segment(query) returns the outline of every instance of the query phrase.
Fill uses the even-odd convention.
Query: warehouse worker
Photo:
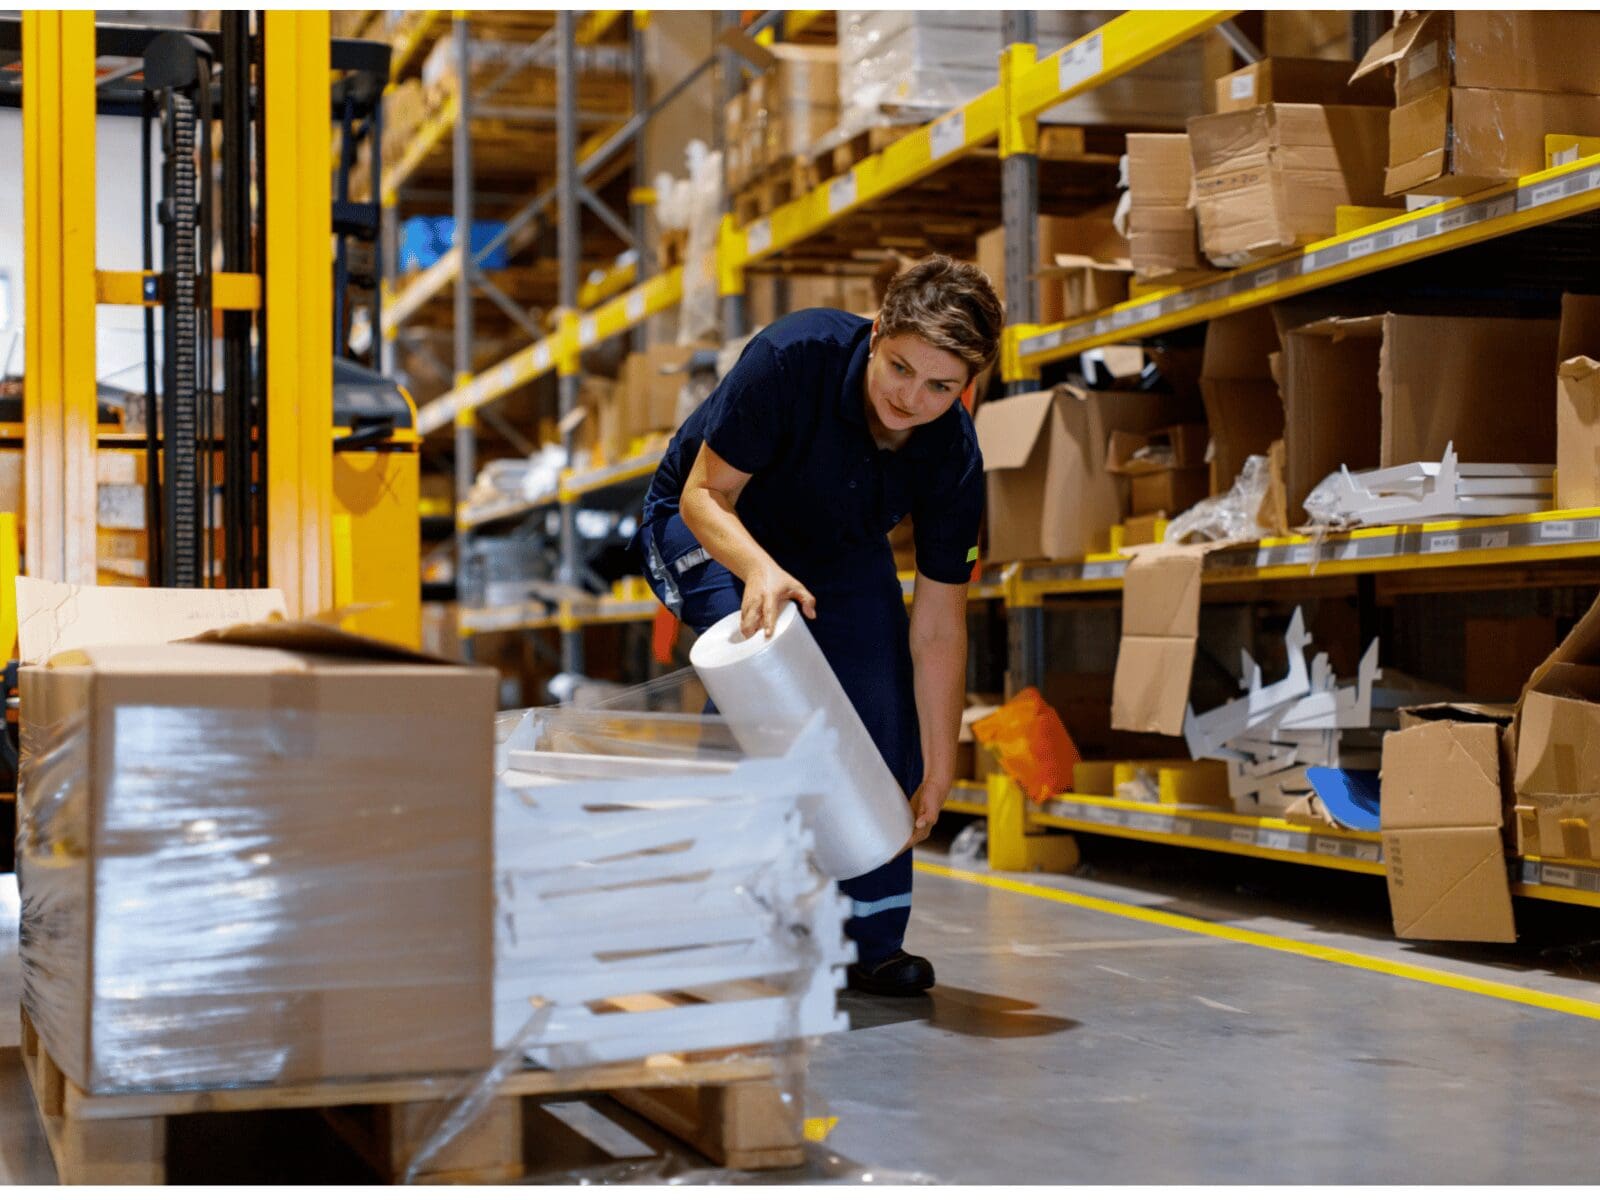
[[[639,536],[653,588],[664,605],[699,633],[737,610],[744,635],[770,634],[785,603],[798,603],[823,653],[915,811],[914,845],[928,836],[952,785],[966,674],[966,603],[984,502],[983,468],[971,418],[958,398],[996,356],[1003,310],[985,274],[971,265],[935,255],[906,269],[889,284],[876,321],[829,309],[800,310],[773,323],[751,340],[732,369],[674,437],[648,492]],[[858,960],[848,973],[851,987],[883,995],[918,995],[934,984],[932,965],[901,948],[912,900],[911,846],[889,863],[840,885],[854,904],[846,930],[858,945]],[[908,619],[887,533],[909,513],[913,520],[917,573],[914,602]]]

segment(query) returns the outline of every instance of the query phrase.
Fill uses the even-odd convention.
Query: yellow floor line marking
[[[1600,1003],[1561,996],[1530,988],[1492,982],[1451,972],[1422,967],[1245,929],[1237,928],[1059,889],[917,861],[915,869],[923,873],[1077,907],[1081,909],[1372,972],[1589,1019],[1600,1020]]]

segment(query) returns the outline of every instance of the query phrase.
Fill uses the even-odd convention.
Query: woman
[[[675,436],[647,494],[640,535],[653,588],[666,606],[699,633],[738,610],[744,634],[771,633],[784,603],[794,601],[915,811],[914,845],[928,836],[952,785],[966,673],[966,596],[984,504],[983,468],[971,419],[957,399],[996,356],[1003,311],[986,276],[972,265],[936,255],[916,264],[891,281],[876,321],[829,309],[804,310],[779,319],[751,340],[731,371]],[[851,987],[883,995],[917,995],[935,982],[931,963],[901,948],[911,905],[912,873],[910,846],[884,866],[840,885],[854,903],[846,931],[858,944],[858,961],[848,972]],[[908,513],[913,519],[918,574],[909,620],[887,534]]]

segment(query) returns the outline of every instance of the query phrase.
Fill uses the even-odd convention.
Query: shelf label
[[[1487,220],[1496,219],[1510,215],[1516,211],[1516,198],[1515,193],[1487,202],[1479,216],[1474,220]]]
[[[541,342],[535,346],[533,354],[533,363],[535,370],[541,372],[549,367],[551,359],[551,352],[547,343]]]
[[[1347,259],[1354,259],[1368,255],[1375,251],[1375,238],[1368,237],[1354,241],[1348,244],[1347,251]]]
[[[597,320],[592,316],[581,319],[579,329],[579,341],[581,346],[588,346],[594,344],[598,337]]]
[[[1418,223],[1413,223],[1395,228],[1391,232],[1391,246],[1398,246],[1415,241],[1418,235]]]
[[[1270,268],[1256,272],[1252,281],[1252,286],[1256,288],[1266,287],[1279,282],[1283,274],[1283,267],[1281,266]]]
[[[940,159],[961,149],[965,144],[965,110],[958,110],[931,125],[929,134],[933,159]]]
[[[1485,532],[1480,537],[1480,548],[1485,549],[1504,549],[1509,547],[1510,536],[1509,531]]]
[[[1292,546],[1290,557],[1291,563],[1298,565],[1310,564],[1313,560],[1314,554],[1314,547],[1309,545]]]
[[[1194,831],[1194,823],[1186,819],[1177,819],[1175,818],[1172,823],[1172,831],[1175,835],[1184,836],[1192,836]]]
[[[1282,851],[1288,851],[1293,849],[1293,840],[1289,832],[1276,830],[1263,830],[1260,837],[1260,844],[1266,848]]]
[[[1558,180],[1536,188],[1531,191],[1529,203],[1530,207],[1540,206],[1562,198],[1565,193],[1565,181]]]
[[[500,390],[506,391],[515,386],[516,375],[513,365],[509,362],[501,366],[497,374],[497,385]]]
[[[646,314],[646,299],[643,290],[637,290],[630,293],[627,298],[625,308],[627,317],[630,322],[637,322],[643,320]]]
[[[1432,553],[1446,553],[1455,552],[1460,549],[1460,536],[1456,534],[1443,534],[1429,536],[1427,552]]]
[[[1575,523],[1571,521],[1551,521],[1543,523],[1540,529],[1540,537],[1547,540],[1571,540],[1575,535]]]
[[[1444,232],[1462,227],[1467,224],[1469,213],[1467,209],[1463,207],[1440,215],[1437,222],[1439,231]]]
[[[769,249],[772,243],[772,234],[770,218],[761,218],[750,225],[747,231],[747,254],[752,256],[764,253]]]
[[[1575,872],[1570,868],[1541,864],[1541,883],[1551,886],[1575,887],[1577,883]]]
[[[1380,848],[1377,844],[1361,844],[1355,847],[1355,857],[1359,860],[1374,863],[1379,862]]]
[[[1341,847],[1339,842],[1333,839],[1318,837],[1314,843],[1314,852],[1320,855],[1332,857],[1340,857]]]
[[[857,201],[857,184],[855,175],[853,171],[835,179],[830,183],[828,192],[829,214],[836,214],[849,207]]]
[[[1059,63],[1058,86],[1060,91],[1065,92],[1078,87],[1103,71],[1103,36],[1097,33],[1061,51]]]
[[[1255,845],[1254,831],[1248,827],[1236,827],[1231,828],[1229,839],[1232,843],[1244,845]]]

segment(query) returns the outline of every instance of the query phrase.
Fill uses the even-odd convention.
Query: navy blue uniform
[[[898,451],[881,450],[873,440],[864,405],[871,322],[844,312],[812,308],[783,317],[752,339],[731,371],[675,435],[647,494],[639,539],[653,589],[666,606],[699,633],[739,608],[744,584],[701,549],[679,516],[680,493],[703,443],[750,478],[735,509],[758,544],[817,597],[811,632],[907,797],[921,784],[923,769],[909,646],[909,622],[887,534],[908,513],[912,515],[918,571],[939,583],[962,584],[970,577],[984,501],[982,462],[970,416],[959,403],[933,422],[917,427]],[[911,902],[910,851],[876,870],[841,885],[854,903],[847,932],[858,942],[860,963],[871,966],[901,948]]]

